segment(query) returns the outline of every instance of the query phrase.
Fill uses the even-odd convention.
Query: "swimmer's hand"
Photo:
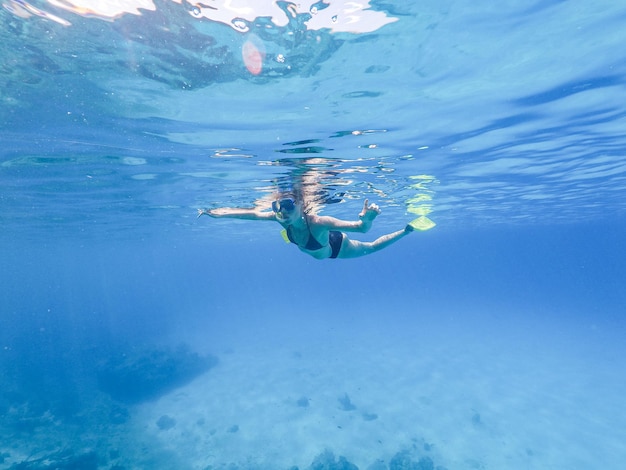
[[[254,210],[246,209],[233,208],[221,207],[223,208],[205,209],[207,208],[198,209],[198,213],[197,218],[203,215],[207,215],[214,218],[225,217],[231,217],[250,218],[249,215],[254,214]]]
[[[198,218],[203,215],[207,215],[211,217],[218,217],[226,215],[229,215],[232,211],[232,209],[224,208],[210,209],[202,208],[204,209],[199,209],[197,210],[198,214],[197,216]]]
[[[381,211],[377,204],[373,204],[369,205],[368,200],[369,199],[365,199],[362,211],[358,214],[362,224],[361,230],[366,233],[371,227],[373,220],[379,215]]]
[[[204,208],[200,208],[202,209],[197,209],[197,218],[198,218],[203,215],[211,215],[209,210]]]
[[[381,212],[379,206],[375,204],[368,205],[368,199],[365,199],[363,209],[359,214],[359,218],[364,222],[371,223]]]

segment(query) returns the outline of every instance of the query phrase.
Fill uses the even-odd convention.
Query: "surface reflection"
[[[187,9],[191,16],[224,24],[242,33],[248,33],[259,19],[267,19],[266,27],[284,27],[295,21],[301,23],[305,29],[312,30],[326,29],[333,32],[366,33],[375,31],[385,25],[398,20],[388,16],[383,12],[372,10],[368,0],[361,3],[340,0],[326,3],[322,1],[306,1],[295,3],[270,0],[250,2],[246,1],[228,0],[212,1],[208,3],[171,0]],[[112,21],[127,14],[141,15],[143,11],[156,11],[157,7],[152,0],[124,0],[110,1],[88,0],[47,0],[48,5],[85,17],[93,17]],[[18,17],[24,18],[39,16],[67,26],[71,25],[70,21],[45,11],[23,0],[5,0],[3,7]]]

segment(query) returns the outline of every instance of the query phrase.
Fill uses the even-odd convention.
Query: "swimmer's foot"
[[[423,231],[428,230],[432,228],[436,225],[433,221],[428,218],[424,216],[420,216],[409,223],[405,228],[405,233],[410,233],[416,230]]]
[[[197,218],[198,218],[203,215],[209,215],[209,211],[206,209],[197,209]]]

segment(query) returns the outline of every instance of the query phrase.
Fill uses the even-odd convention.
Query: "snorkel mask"
[[[272,209],[280,219],[285,219],[287,215],[295,210],[295,200],[291,198],[286,198],[278,200],[272,202]]]

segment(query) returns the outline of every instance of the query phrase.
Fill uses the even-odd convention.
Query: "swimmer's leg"
[[[381,250],[389,246],[412,232],[412,229],[407,228],[382,236],[371,242],[364,242],[350,239],[344,235],[343,242],[337,258],[353,258],[367,255]]]

